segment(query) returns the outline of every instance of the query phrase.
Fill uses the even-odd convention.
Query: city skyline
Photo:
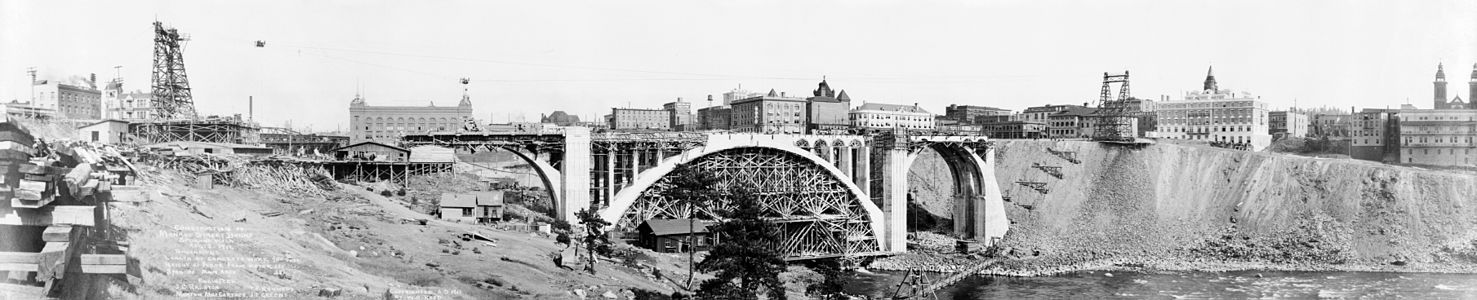
[[[204,114],[247,114],[247,96],[255,98],[255,119],[265,124],[291,123],[324,131],[347,126],[349,103],[360,90],[370,105],[457,105],[463,90],[456,78],[469,77],[475,117],[505,123],[504,116],[536,121],[539,115],[559,109],[595,122],[612,107],[657,108],[680,97],[699,108],[740,84],[756,92],[775,90],[803,96],[823,77],[862,103],[918,104],[936,112],[950,104],[991,106],[1015,110],[1047,104],[1079,104],[1096,100],[1102,72],[1131,71],[1134,96],[1154,100],[1197,89],[1211,65],[1223,88],[1250,92],[1277,108],[1300,107],[1397,107],[1404,102],[1428,109],[1436,64],[1445,64],[1452,97],[1472,98],[1463,87],[1477,54],[1477,3],[1466,1],[1399,3],[1390,1],[1244,2],[994,2],[990,3],[814,2],[644,2],[640,5],[588,3],[571,8],[541,3],[437,3],[281,2],[273,3],[156,1],[143,3],[61,2],[0,2],[0,101],[28,99],[26,68],[36,67],[43,80],[96,74],[101,82],[113,77],[113,66],[121,65],[126,90],[148,90],[153,34],[150,23],[156,19],[192,37],[183,53],[198,109]],[[447,15],[433,21],[399,15]],[[63,8],[76,18],[49,18]]]

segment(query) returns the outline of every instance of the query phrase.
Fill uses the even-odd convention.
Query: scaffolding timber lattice
[[[167,28],[159,21],[153,23],[155,29],[154,50],[154,59],[152,73],[152,96],[151,105],[155,111],[154,118],[166,120],[193,119],[197,117],[193,103],[191,90],[185,70],[181,49],[183,42],[188,41],[188,37],[180,35],[176,28]]]
[[[1092,139],[1096,141],[1132,141],[1136,134],[1131,128],[1133,121],[1127,111],[1130,97],[1129,74],[1126,70],[1122,75],[1113,75],[1105,72],[1097,111],[1098,119],[1094,128]],[[1112,87],[1115,83],[1120,84],[1118,94],[1115,100],[1112,95]]]
[[[444,163],[432,162],[380,162],[358,161],[325,162],[329,172],[339,181],[346,182],[370,182],[387,181],[398,187],[407,187],[411,177],[416,176],[443,173],[450,173],[454,171],[454,164],[448,162]]]
[[[876,233],[872,231],[871,224],[878,220],[870,220],[857,195],[850,193],[843,181],[826,172],[823,168],[797,155],[779,150],[762,148],[738,148],[707,155],[688,163],[693,167],[715,174],[720,179],[715,189],[727,199],[740,190],[756,195],[765,212],[766,218],[778,226],[782,237],[777,247],[789,260],[862,255],[879,251]],[[662,178],[642,194],[618,224],[622,228],[633,228],[648,219],[674,219],[693,218],[703,220],[723,220],[722,212],[734,207],[726,200],[699,206],[694,206],[678,199],[668,199],[660,196],[661,191],[671,187],[670,178]]]
[[[259,129],[255,126],[247,123],[227,120],[213,121],[178,120],[174,121],[165,121],[141,122],[130,124],[130,132],[134,134],[136,141],[148,144],[175,141],[188,141],[222,143],[254,143],[259,141]]]

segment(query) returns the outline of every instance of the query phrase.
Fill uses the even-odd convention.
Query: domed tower
[[[1438,64],[1438,70],[1435,76],[1435,81],[1433,82],[1434,88],[1434,102],[1433,109],[1447,109],[1447,95],[1446,97],[1447,84],[1444,72],[1444,68],[1442,64]]]

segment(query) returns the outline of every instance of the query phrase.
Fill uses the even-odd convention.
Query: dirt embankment
[[[1136,266],[1166,269],[1319,269],[1477,272],[1477,175],[1426,170],[1360,161],[1312,158],[1201,147],[1161,144],[1138,148],[1087,142],[1003,141],[998,143],[997,179],[1009,201],[1006,208],[1013,225],[1002,243],[1013,256],[1032,258],[1009,264],[998,273],[1033,274],[1087,267]],[[1061,168],[1062,178],[1056,178],[1032,164]],[[1024,186],[1017,181],[1046,183],[1046,193]],[[1070,162],[1066,157],[1073,155],[1080,163]]]
[[[280,192],[269,189],[247,189],[218,186],[211,190],[193,186],[192,181],[174,171],[148,172],[148,180],[140,185],[148,201],[113,205],[113,220],[134,244],[129,256],[138,260],[141,271],[137,287],[109,289],[110,299],[190,299],[218,294],[269,292],[269,296],[240,298],[282,297],[288,299],[321,298],[320,293],[340,293],[339,299],[385,299],[385,293],[416,299],[575,299],[574,290],[597,298],[609,293],[629,300],[634,293],[668,294],[677,288],[673,278],[685,279],[685,255],[642,252],[644,269],[633,268],[602,257],[596,276],[582,271],[584,261],[573,261],[569,269],[556,267],[548,255],[561,249],[550,236],[532,232],[441,221],[406,207],[409,203],[352,185],[314,195]],[[459,238],[471,229],[494,241],[466,240]],[[657,267],[666,278],[653,277],[649,267]],[[429,224],[421,225],[406,220],[429,218]]]

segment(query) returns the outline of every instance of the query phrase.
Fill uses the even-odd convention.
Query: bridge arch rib
[[[488,146],[501,149],[512,153],[531,166],[540,178],[556,212],[563,210],[557,206],[564,204],[561,190],[563,177],[559,169],[548,162],[538,159],[536,153],[531,155],[522,151],[518,147],[506,146]]]
[[[664,160],[656,166],[639,174],[633,185],[620,190],[607,207],[600,211],[601,218],[629,229],[650,218],[681,218],[694,215],[699,219],[719,218],[712,208],[690,208],[673,201],[655,198],[649,191],[679,166],[687,165],[720,173],[720,192],[726,192],[726,185],[737,184],[754,185],[773,220],[780,224],[783,237],[780,247],[791,258],[807,258],[854,253],[889,251],[883,243],[884,221],[882,212],[861,189],[831,163],[808,151],[791,144],[780,145],[752,142],[698,147]],[[780,173],[813,182],[793,182],[792,178],[769,178]]]
[[[995,177],[995,150],[987,147],[970,146],[972,140],[966,140],[962,143],[929,143],[925,140],[926,147],[937,152],[949,167],[958,199],[954,204],[954,227],[956,233],[990,244],[1003,237],[1009,228],[1009,221],[1005,213],[1002,195]],[[909,151],[904,163],[904,169],[910,169],[918,158],[920,151]]]

